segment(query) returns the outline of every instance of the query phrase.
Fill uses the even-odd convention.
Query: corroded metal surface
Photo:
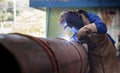
[[[57,38],[52,39],[46,38],[39,38],[31,36],[20,34],[1,34],[0,37],[0,55],[4,55],[2,56],[0,56],[0,59],[2,59],[1,64],[0,62],[2,69],[0,70],[6,70],[6,71],[10,69],[9,73],[86,73],[88,65],[88,59],[87,54],[83,47],[80,45],[74,42],[69,42],[63,39]],[[6,67],[3,67],[4,66]]]

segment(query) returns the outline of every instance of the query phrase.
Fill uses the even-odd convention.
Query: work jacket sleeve
[[[95,23],[97,31],[97,33],[106,33],[107,31],[107,27],[105,23],[101,20],[99,16],[91,12],[88,12],[88,19],[90,22],[91,23]],[[107,33],[109,37],[113,44],[115,44],[115,42],[111,36]]]
[[[101,20],[99,16],[91,12],[88,12],[88,17],[87,17],[90,22],[91,23],[95,23],[97,31],[97,33],[106,33],[107,31],[107,27],[105,23]]]

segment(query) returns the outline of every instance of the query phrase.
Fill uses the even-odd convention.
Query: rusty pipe
[[[27,35],[21,34],[0,34],[0,66],[1,70],[0,71],[5,73],[9,71],[11,73],[86,73],[88,66],[88,57],[86,52],[84,48],[80,45],[74,42],[69,42],[63,39],[57,38],[49,39],[51,38],[40,38]]]

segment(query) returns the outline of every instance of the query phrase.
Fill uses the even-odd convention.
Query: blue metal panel
[[[38,7],[120,7],[120,0],[30,0],[30,6],[33,7],[37,8]]]
[[[102,0],[101,3],[101,7],[120,7],[120,0]]]

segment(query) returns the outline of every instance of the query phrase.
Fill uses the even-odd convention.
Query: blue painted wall
[[[48,0],[30,0],[30,6],[35,8],[40,7],[120,7],[120,0],[50,0],[52,1]]]

